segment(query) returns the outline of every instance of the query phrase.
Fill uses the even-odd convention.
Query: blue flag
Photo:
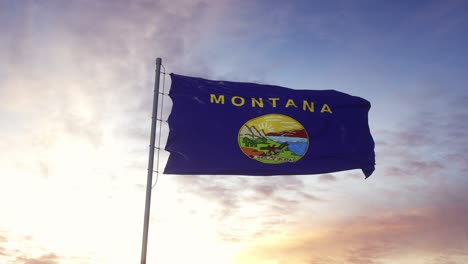
[[[174,104],[168,121],[170,130],[166,147],[170,154],[164,173],[169,174],[267,175],[320,174],[361,168],[366,178],[372,174],[375,165],[374,142],[368,126],[368,112],[371,106],[367,100],[332,90],[295,90],[277,86],[210,80],[171,74],[172,84],[169,94]]]

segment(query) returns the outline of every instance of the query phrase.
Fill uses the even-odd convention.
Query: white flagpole
[[[141,264],[146,264],[147,249],[148,239],[148,234],[150,214],[151,197],[152,185],[153,167],[154,159],[155,143],[156,125],[157,121],[158,99],[159,94],[160,72],[162,62],[161,58],[157,58],[156,61],[155,79],[154,90],[151,131],[149,156],[147,177],[146,194],[145,208],[144,221],[143,236],[141,256]]]

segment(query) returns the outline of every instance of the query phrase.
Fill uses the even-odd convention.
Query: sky
[[[146,0],[72,1],[50,0],[0,0],[0,238],[0,263],[22,264],[95,263],[140,263],[155,57],[161,57],[166,72],[219,80],[253,82],[310,90],[334,89],[370,100],[369,125],[375,142],[376,170],[366,181],[359,170],[319,175],[262,177],[189,175],[160,175],[153,190],[147,263],[313,264],[334,263],[385,264],[389,263],[468,264],[468,2],[463,0],[431,1],[340,1]],[[166,120],[171,110],[171,99],[164,98],[162,118]],[[169,90],[171,78],[163,73],[161,89]],[[168,154],[161,151],[158,171],[163,169]],[[164,124],[161,134],[163,146],[169,129]]]

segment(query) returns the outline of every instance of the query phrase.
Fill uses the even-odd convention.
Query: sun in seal
[[[238,143],[241,150],[244,154],[250,158],[266,164],[279,164],[289,162],[297,162],[306,154],[309,146],[309,138],[307,132],[302,125],[296,120],[288,116],[280,114],[269,114],[250,119],[240,129],[238,135]]]

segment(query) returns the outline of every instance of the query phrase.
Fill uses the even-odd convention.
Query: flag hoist
[[[150,215],[151,196],[152,186],[153,167],[154,161],[155,141],[157,118],[158,107],[159,93],[160,75],[161,71],[162,59],[157,57],[156,62],[155,79],[153,101],[152,118],[151,129],[148,166],[146,191],[145,208],[144,218],[143,235],[141,255],[141,264],[146,264],[147,249],[148,239],[148,234]],[[159,163],[159,159],[157,162]]]

